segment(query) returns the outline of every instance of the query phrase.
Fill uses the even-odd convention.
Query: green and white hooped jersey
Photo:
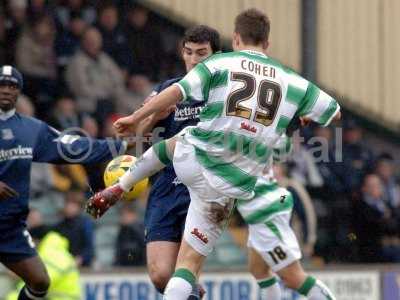
[[[196,156],[210,185],[229,197],[236,198],[249,199],[253,197],[257,176],[260,176],[273,151],[274,146],[294,116],[306,116],[323,125],[328,125],[333,117],[339,109],[338,103],[331,97],[313,84],[273,59],[261,53],[252,51],[241,51],[214,55],[200,63],[181,80],[176,85],[181,89],[184,100],[189,99],[207,102],[200,115],[200,122],[193,128],[189,128],[184,138],[195,147]]]

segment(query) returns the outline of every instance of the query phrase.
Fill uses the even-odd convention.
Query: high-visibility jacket
[[[80,275],[74,258],[68,250],[69,244],[68,240],[59,234],[54,232],[49,232],[41,241],[38,247],[38,253],[46,266],[51,282],[46,299],[51,300],[81,300],[82,296],[80,282]],[[7,296],[6,300],[15,300],[17,299],[20,288],[18,290],[11,293]],[[22,283],[17,286],[22,287],[24,283]]]

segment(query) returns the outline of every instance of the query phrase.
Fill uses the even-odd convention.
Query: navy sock
[[[32,291],[31,289],[26,286],[24,286],[21,290],[18,297],[18,300],[38,300],[45,299],[45,297],[47,293],[47,291],[43,292]]]

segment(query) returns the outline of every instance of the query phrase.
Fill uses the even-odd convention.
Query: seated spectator
[[[27,8],[28,21],[31,23],[42,17],[44,15],[51,15],[53,6],[52,8],[53,1],[43,0],[31,0],[29,1],[28,2],[28,10]]]
[[[78,109],[84,112],[95,114],[97,120],[104,120],[106,116],[114,111],[117,103],[126,96],[126,91],[124,85],[124,80],[121,71],[111,58],[107,54],[102,51],[102,38],[99,32],[96,28],[92,27],[86,30],[82,37],[81,48],[72,58],[66,72],[66,79],[69,87],[76,97],[77,101]]]
[[[394,213],[398,216],[400,215],[399,206],[400,208],[400,187],[394,175],[395,163],[393,157],[389,154],[383,154],[378,158],[375,171],[382,181],[383,187],[384,198],[387,205],[391,208]]]
[[[163,57],[164,49],[159,31],[155,28],[154,23],[149,22],[149,11],[144,7],[138,4],[134,4],[128,12],[127,24],[125,30],[128,41],[129,47],[135,59],[133,65],[132,72],[136,73],[137,72],[142,73],[149,77],[152,81],[157,82],[159,79],[160,67],[160,63]]]
[[[307,187],[321,187],[323,184],[323,179],[315,163],[320,159],[318,157],[314,156],[316,153],[309,151],[304,145],[299,143],[297,140],[299,137],[298,135],[294,135],[293,143],[297,145],[291,155],[289,159],[290,171],[290,177],[296,180],[303,185]]]
[[[78,187],[83,190],[86,190],[87,186],[87,175],[84,166],[76,164],[69,164],[67,165],[50,165],[51,176],[54,187],[57,191],[62,192],[66,192],[74,187]]]
[[[134,110],[138,109],[142,105],[144,100],[149,96],[152,91],[154,86],[147,76],[143,74],[134,74],[129,77],[128,84],[128,94],[124,101],[119,103],[118,112],[123,113],[136,111]]]
[[[115,265],[120,266],[141,266],[145,265],[145,254],[144,231],[144,227],[142,223],[138,221],[138,216],[134,207],[130,204],[126,204],[121,208],[120,221],[120,227],[116,243],[116,250]]]
[[[92,6],[88,5],[88,1],[84,0],[64,0],[60,1],[60,5],[56,7],[55,12],[57,26],[59,27],[59,30],[66,30],[71,22],[71,18],[75,15],[80,14],[82,18],[85,23],[90,25],[94,23],[96,19],[96,11]]]
[[[92,221],[87,215],[83,213],[82,206],[86,197],[81,190],[71,190],[66,193],[64,201],[66,202],[62,214],[62,221],[55,226],[55,230],[67,238],[70,244],[70,251],[75,257],[78,266],[90,266],[94,256],[94,226]]]
[[[379,177],[375,174],[370,174],[365,176],[362,187],[360,196],[354,200],[353,219],[353,226],[355,230],[355,234],[359,252],[358,255],[360,262],[374,263],[383,262],[400,262],[400,245],[398,235],[398,224],[395,218],[392,217],[391,211],[385,202],[382,183]]]
[[[55,33],[54,25],[50,17],[44,16],[35,21],[30,28],[25,29],[17,43],[16,54],[16,61],[17,65],[24,74],[25,78],[24,83],[24,92],[31,98],[37,100],[35,104],[38,113],[42,114],[49,108],[49,104],[53,99],[56,89],[56,69],[55,54],[53,49],[53,45]],[[39,117],[43,117],[41,114]]]
[[[61,96],[57,101],[53,110],[50,118],[49,123],[57,129],[61,131],[70,128],[76,127],[81,127],[81,122],[82,116],[77,112],[76,103],[72,98],[68,96]]]
[[[370,170],[373,165],[374,156],[370,148],[363,140],[363,133],[361,128],[355,120],[345,120],[343,126],[343,163],[337,163],[337,167],[341,169],[340,173],[344,179],[346,186],[346,192],[351,193],[359,189],[362,183],[362,179],[365,174],[370,171]]]
[[[17,112],[26,116],[31,116],[31,117],[35,116],[35,108],[31,100],[26,96],[22,94],[20,95],[19,96],[16,105],[16,110]]]
[[[3,65],[4,65],[10,62],[8,62],[8,48],[6,32],[6,19],[4,15],[0,12],[0,64]]]
[[[97,27],[102,35],[103,41],[103,50],[109,55],[110,55],[123,71],[127,75],[132,68],[133,60],[133,54],[130,50],[128,46],[126,37],[124,32],[119,26],[119,17],[117,8],[113,3],[109,3],[105,5],[100,7],[98,14],[98,20]]]
[[[71,58],[79,48],[82,35],[88,25],[84,20],[79,12],[77,13],[73,13],[70,17],[68,26],[64,30],[60,30],[57,35],[55,42],[55,50],[57,57],[57,63],[59,67],[63,70],[67,65]]]
[[[7,48],[7,64],[15,64],[15,57],[16,43],[27,20],[27,10],[28,0],[14,0],[12,1],[8,1],[8,5],[6,7],[6,26]]]
[[[105,169],[106,163],[103,164],[87,164],[83,166],[85,170],[88,177],[87,181],[91,189],[95,192],[105,188],[104,184],[103,175]],[[99,125],[95,119],[87,115],[82,118],[82,124],[81,126],[85,134],[93,138],[98,138],[100,135],[99,130]],[[103,123],[107,124],[107,120]],[[106,126],[108,125],[103,125]],[[108,136],[103,136],[106,137]]]

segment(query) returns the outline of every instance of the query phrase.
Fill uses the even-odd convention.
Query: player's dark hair
[[[251,8],[246,10],[242,12],[236,17],[235,22],[235,32],[239,34],[242,40],[246,44],[255,45],[259,45],[263,43],[268,41],[270,29],[270,22],[268,16],[261,11],[255,8]]]
[[[220,51],[221,49],[220,37],[218,31],[213,28],[210,27],[205,25],[198,25],[190,28],[186,30],[184,36],[182,40],[182,45],[186,45],[184,44],[188,42],[199,43],[205,43],[209,42],[213,53]]]

